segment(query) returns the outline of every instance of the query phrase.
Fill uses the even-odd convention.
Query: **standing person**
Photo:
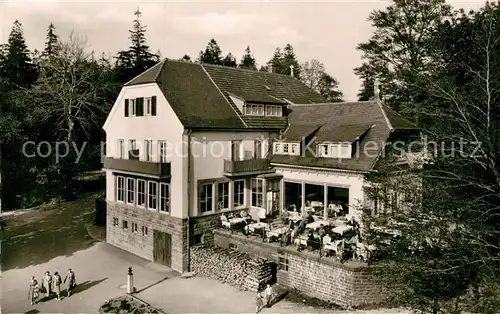
[[[68,298],[71,294],[71,292],[76,285],[75,275],[72,269],[68,269],[68,272],[66,276],[65,277],[64,282],[66,285],[67,296]]]
[[[53,291],[54,291],[56,295],[58,300],[61,300],[60,296],[61,292],[61,287],[62,281],[61,277],[58,273],[56,271],[53,277]]]
[[[42,281],[42,284],[45,290],[45,295],[46,297],[50,297],[52,290],[51,291],[52,285],[52,277],[49,272],[50,271],[46,271]]]
[[[272,288],[270,284],[267,284],[267,286],[264,293],[264,296],[266,300],[266,305],[269,309],[271,307],[271,303],[272,299],[274,293]]]
[[[38,297],[39,291],[39,287],[40,289],[38,282],[35,278],[36,277],[32,276],[31,279],[28,297],[29,301],[30,299],[30,304],[32,305],[36,304]]]
[[[258,314],[261,310],[263,306],[263,302],[261,293],[258,290],[256,300],[256,314]]]

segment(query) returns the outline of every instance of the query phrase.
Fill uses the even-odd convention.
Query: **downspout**
[[[188,140],[187,145],[188,143],[187,152],[187,170],[188,178],[187,176],[188,187],[187,192],[188,200],[188,204],[187,227],[187,244],[188,248],[187,253],[187,258],[188,262],[187,267],[187,271],[190,272],[190,224],[191,202],[192,204],[191,195],[191,142],[191,138],[192,130],[190,129],[187,134],[188,138]]]

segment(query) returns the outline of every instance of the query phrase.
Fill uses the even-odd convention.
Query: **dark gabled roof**
[[[245,128],[246,126],[228,102],[222,93],[218,90],[200,64],[185,62],[174,62],[168,61],[163,63],[161,70],[156,80],[164,95],[183,125],[187,128],[209,128],[234,129]]]
[[[322,104],[300,105],[291,106],[291,111],[289,118],[292,127],[295,123],[302,124],[306,121],[314,125],[322,125],[314,136],[321,137],[320,141],[316,140],[309,148],[315,152],[316,144],[322,140],[335,142],[350,141],[361,136],[359,144],[354,145],[354,157],[350,159],[322,158],[312,156],[308,150],[301,156],[273,155],[272,163],[316,167],[321,167],[359,171],[370,171],[378,157],[377,152],[373,150],[373,146],[367,147],[367,143],[374,143],[380,150],[391,133],[392,132],[380,103],[369,101],[367,102],[333,103]],[[321,129],[325,130],[322,135]],[[365,146],[368,153],[365,153]]]
[[[235,68],[170,60],[166,59],[141,74],[124,85],[128,86],[149,83],[158,83],[163,93],[184,126],[188,128],[229,129],[243,129],[247,128],[266,129],[283,129],[287,127],[287,117],[244,116],[233,102],[229,96],[230,94],[249,102],[283,104],[288,101],[294,103],[320,103],[326,101],[323,97],[311,90],[298,80],[290,76]]]

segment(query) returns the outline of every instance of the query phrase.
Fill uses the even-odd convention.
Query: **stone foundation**
[[[154,261],[153,254],[153,238],[154,230],[156,230],[170,234],[172,243],[171,256],[171,268],[176,271],[183,272],[188,270],[187,220],[170,216],[170,215],[115,202],[107,201],[107,213],[106,242],[151,261]],[[137,232],[132,232],[132,223],[138,224]],[[122,223],[123,219],[127,221],[128,228],[123,230]],[[148,233],[143,236],[142,229],[143,225],[148,228]],[[114,218],[119,218],[118,225],[114,226]]]
[[[214,236],[213,231],[221,228],[221,218],[222,213],[218,212],[213,214],[195,217],[190,217],[190,238],[191,236],[190,245],[198,244],[213,245],[214,243]],[[226,215],[233,213],[240,213],[241,209],[238,210],[222,212]],[[203,240],[202,239],[202,243],[195,243],[196,236],[201,236]]]
[[[214,240],[215,245],[224,248],[231,248],[238,251],[263,257],[275,262],[278,264],[277,282],[285,287],[294,288],[308,296],[331,302],[344,307],[357,307],[380,303],[384,301],[382,288],[373,283],[370,267],[358,262],[349,262],[344,265],[332,258],[320,258],[317,253],[299,252],[293,247],[281,247],[273,243],[265,243],[254,238],[248,238],[240,234],[232,234],[226,231],[216,230]]]

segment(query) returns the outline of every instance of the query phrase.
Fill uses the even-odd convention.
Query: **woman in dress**
[[[64,282],[66,285],[67,296],[68,298],[71,294],[71,292],[76,285],[75,275],[72,269],[68,269],[68,272],[66,276],[65,277]]]
[[[61,300],[60,296],[61,292],[61,287],[62,281],[61,277],[58,273],[56,271],[53,277],[53,291],[54,291],[56,295],[58,300]]]

